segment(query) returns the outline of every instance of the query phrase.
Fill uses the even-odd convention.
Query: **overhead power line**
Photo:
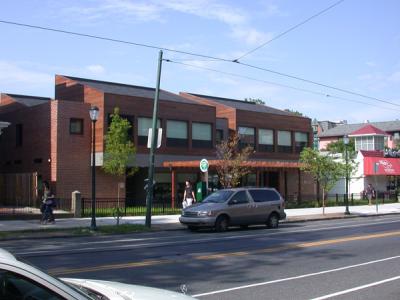
[[[178,61],[169,59],[164,59],[165,62],[176,64],[208,71],[226,75],[234,77],[241,78],[249,80],[268,84],[282,87],[303,92],[309,93],[327,98],[333,98],[344,101],[358,103],[376,107],[379,108],[394,111],[392,110],[400,111],[400,110],[386,107],[358,100],[345,98],[335,95],[311,90],[297,87],[293,86],[265,80],[260,79],[249,76],[239,74],[230,72],[223,71],[206,67],[199,66]]]
[[[71,35],[107,41],[112,42],[125,44],[142,47],[153,49],[163,50],[175,53],[183,54],[198,57],[209,59],[217,61],[228,62],[233,63],[251,68],[260,70],[293,79],[335,90],[345,93],[372,100],[400,107],[400,105],[392,102],[344,89],[329,85],[321,83],[311,80],[292,75],[253,65],[240,62],[236,60],[227,59],[203,54],[186,51],[177,50],[154,45],[128,41],[112,38],[88,34],[46,27],[4,20],[0,19],[0,23],[23,27],[36,29]]]
[[[301,22],[293,26],[274,37],[255,48],[247,52],[234,60],[236,62],[261,48],[274,41],[278,39],[292,31],[305,24],[315,18],[321,15],[345,1],[346,0],[340,0],[326,8],[308,18]]]
[[[37,29],[59,33],[83,37],[90,38],[112,42],[125,44],[142,47],[153,49],[162,50],[182,54],[199,57],[206,58],[218,61],[232,62],[232,59],[226,59],[218,57],[215,57],[203,54],[173,49],[168,48],[159,46],[129,41],[107,37],[96,35],[89,34],[70,31],[48,27],[40,26],[29,24],[10,21],[4,20],[0,20],[0,24],[1,23],[17,26],[30,28]]]

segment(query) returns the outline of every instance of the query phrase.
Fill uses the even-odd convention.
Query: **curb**
[[[395,215],[399,215],[400,213],[390,212],[391,213],[369,214],[352,214],[348,215],[340,214],[336,214],[333,216],[328,215],[323,217],[318,215],[314,218],[315,217],[298,216],[302,219],[294,219],[298,217],[291,217],[291,219],[287,219],[280,221],[283,223],[303,223],[308,222],[330,220],[345,219],[364,218],[382,216]],[[25,236],[11,237],[0,238],[0,242],[5,241],[20,240],[36,238],[43,239],[51,239],[89,237],[97,237],[94,235],[88,235],[60,234],[56,231],[50,232],[47,233],[43,231],[39,232],[32,231]],[[128,234],[139,234],[153,232],[186,230],[185,226],[178,223],[172,223],[168,224],[155,224],[150,231],[140,232],[127,233],[123,234],[102,234],[96,235],[99,237],[103,237],[109,235],[117,236],[118,235],[125,236]],[[80,227],[73,227],[67,228],[72,230]],[[7,233],[11,233],[14,231],[2,231]]]

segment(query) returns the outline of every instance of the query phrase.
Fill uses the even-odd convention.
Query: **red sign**
[[[364,175],[400,175],[400,158],[393,158],[371,157],[364,157]],[[379,163],[377,170],[375,174],[374,166]]]

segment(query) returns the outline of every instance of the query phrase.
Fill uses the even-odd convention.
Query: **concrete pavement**
[[[286,222],[293,222],[317,220],[342,218],[346,217],[369,216],[392,214],[400,214],[400,203],[393,203],[389,204],[382,204],[378,206],[378,214],[375,205],[355,206],[350,206],[350,216],[344,216],[345,207],[341,206],[325,208],[325,215],[322,214],[322,208],[286,209],[287,217]],[[90,227],[90,218],[69,218],[67,219],[58,219],[54,225],[41,225],[38,220],[0,220],[0,232],[18,231],[25,230],[39,230],[51,228],[63,229],[83,227]],[[152,216],[152,225],[158,229],[176,229],[183,228],[179,221],[179,215],[166,215],[162,216]],[[120,220],[120,224],[145,224],[145,216],[134,217],[124,217]],[[96,217],[97,226],[112,225],[116,225],[116,219],[112,217]]]

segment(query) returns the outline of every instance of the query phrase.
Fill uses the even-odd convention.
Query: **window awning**
[[[297,162],[279,161],[245,161],[242,165],[252,168],[288,168],[297,169],[301,167],[301,163]],[[194,160],[196,161],[166,161],[162,163],[163,167],[178,168],[199,168],[200,161]],[[210,168],[215,167],[222,162],[219,160],[208,160]]]
[[[372,157],[364,157],[364,175],[400,175],[400,158],[394,158]],[[376,173],[375,174],[374,166],[378,163],[379,165]]]

